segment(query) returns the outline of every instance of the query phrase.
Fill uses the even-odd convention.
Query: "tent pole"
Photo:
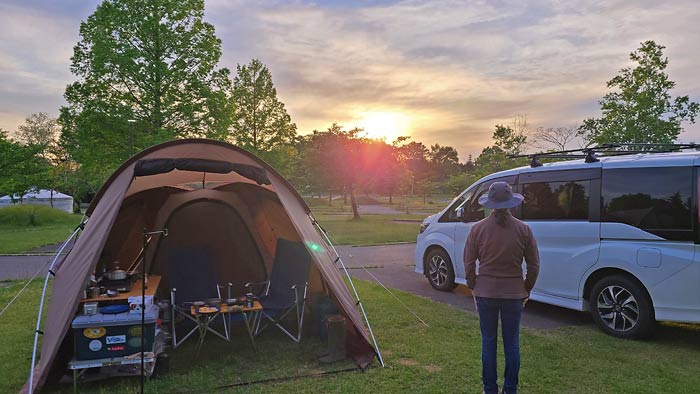
[[[30,373],[29,379],[28,392],[29,394],[33,394],[33,383],[34,371],[36,360],[36,353],[38,342],[38,338],[41,331],[40,330],[41,319],[46,292],[50,275],[52,275],[53,269],[59,257],[65,248],[69,243],[82,229],[85,223],[83,220],[81,223],[69,237],[64,242],[55,254],[47,272],[43,286],[42,297],[41,295],[36,325],[35,332]]]
[[[320,231],[326,242],[332,249],[336,256],[336,261],[340,262],[343,270],[350,284],[356,299],[358,305],[361,311],[376,350],[377,356],[383,368],[385,365],[382,356],[372,329],[363,306],[362,302],[346,267],[333,244],[325,231],[315,219],[311,217],[312,222]]]

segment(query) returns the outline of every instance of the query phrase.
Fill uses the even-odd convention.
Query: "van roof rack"
[[[604,144],[592,147],[588,147],[577,149],[566,150],[515,155],[507,155],[511,158],[521,158],[526,157],[530,159],[530,167],[539,167],[543,165],[538,158],[565,159],[583,159],[587,163],[599,162],[598,156],[615,156],[645,153],[664,153],[675,152],[686,149],[693,149],[700,150],[700,144],[691,143],[687,144],[645,143],[616,143],[614,144]]]

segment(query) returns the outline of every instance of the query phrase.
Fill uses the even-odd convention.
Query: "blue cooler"
[[[76,317],[72,323],[74,338],[74,352],[76,360],[88,360],[127,356],[141,351],[141,340],[145,337],[145,351],[152,351],[155,332],[155,326],[159,311],[157,306],[151,304],[145,312],[144,336],[141,332],[141,314],[127,312],[115,314],[105,314],[99,313],[91,316],[81,315]]]

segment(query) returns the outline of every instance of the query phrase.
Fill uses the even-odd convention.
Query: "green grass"
[[[398,298],[431,326],[423,326],[380,287],[367,282],[357,281],[357,285],[388,367],[321,377],[310,377],[213,391],[213,387],[261,378],[302,375],[349,366],[346,362],[326,367],[316,363],[316,353],[321,347],[318,341],[306,340],[299,346],[271,330],[258,340],[260,352],[254,355],[241,333],[237,333],[238,342],[234,345],[215,339],[208,339],[209,350],[198,359],[193,358],[191,343],[171,352],[171,372],[166,377],[148,382],[146,389],[148,393],[212,392],[229,393],[480,393],[480,339],[477,317],[455,308],[397,291]],[[693,393],[700,384],[700,328],[696,325],[663,324],[652,339],[641,341],[620,340],[606,335],[591,325],[545,330],[523,328],[521,338],[522,360],[520,393],[556,393]],[[34,317],[40,286],[38,282],[0,319],[0,392],[16,392],[26,379],[29,366]],[[80,385],[80,392],[126,394],[138,391],[138,379],[122,378]],[[10,287],[0,288],[0,305],[4,305],[22,284],[12,281]],[[65,384],[49,387],[47,392],[69,393],[72,386]]]
[[[342,245],[371,245],[398,242],[415,242],[419,229],[421,220],[426,217],[422,215],[362,215],[359,220],[354,220],[351,215],[340,215],[316,214],[315,217],[328,232],[333,241]]]
[[[62,241],[67,238],[80,221],[81,216],[71,214],[45,206],[33,205],[17,205],[0,208],[0,254],[19,253],[38,247]]]

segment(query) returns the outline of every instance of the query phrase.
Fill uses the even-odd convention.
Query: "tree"
[[[630,59],[637,64],[634,68],[624,68],[612,79],[607,83],[607,87],[614,90],[604,96],[600,102],[603,117],[585,119],[579,129],[579,133],[589,140],[597,144],[612,143],[673,143],[682,130],[681,122],[688,121],[693,124],[700,109],[699,103],[689,101],[688,96],[671,97],[670,91],[677,84],[670,80],[665,70],[669,60],[662,55],[664,47],[650,40],[642,43],[640,48],[630,54]]]
[[[428,155],[430,162],[433,167],[433,176],[435,180],[443,180],[456,173],[459,172],[460,168],[458,154],[457,150],[455,148],[448,146],[442,146],[438,144],[434,144],[430,148]]]
[[[105,0],[80,27],[80,40],[74,48],[70,70],[80,79],[66,87],[65,96],[68,106],[62,107],[59,120],[62,127],[61,142],[70,156],[82,167],[85,174],[102,180],[132,152],[131,140],[137,149],[175,138],[192,137],[226,138],[233,113],[229,96],[230,88],[229,69],[216,69],[221,53],[221,41],[215,36],[213,26],[203,21],[205,1],[141,0]],[[129,118],[136,120],[133,136],[128,123]]]
[[[37,145],[26,145],[9,139],[6,131],[0,129],[0,195],[8,194],[12,196],[18,195],[20,199],[30,189],[37,186],[37,184],[46,172],[46,162],[38,155],[41,151],[41,147]]]
[[[525,133],[526,127],[520,127],[517,132],[512,126],[496,125],[494,133],[492,137],[494,140],[495,145],[505,152],[505,154],[512,155],[517,155],[522,153],[522,148],[527,144],[527,137]]]
[[[576,139],[578,132],[577,128],[573,127],[566,127],[548,128],[540,127],[531,135],[534,139],[534,145],[542,149],[549,149],[553,147],[556,150],[561,151],[566,150],[568,144]]]
[[[47,113],[43,112],[31,114],[25,119],[25,124],[19,126],[17,134],[20,140],[25,143],[42,147],[45,149],[45,154],[49,153],[48,151],[54,148],[60,131],[56,119],[51,118]]]
[[[287,112],[283,103],[278,100],[271,74],[267,67],[258,59],[253,59],[248,65],[237,65],[237,74],[234,79],[232,100],[235,110],[232,128],[232,135],[236,143],[246,149],[250,150],[268,160],[283,147],[290,145],[296,135],[296,126]]]
[[[308,168],[313,176],[323,180],[329,191],[335,188],[341,189],[349,194],[354,219],[361,219],[356,201],[355,193],[360,187],[369,184],[373,175],[380,164],[379,157],[369,152],[371,141],[360,136],[363,130],[359,128],[344,130],[342,126],[334,123],[324,132],[314,131],[311,137],[309,151],[306,156]]]
[[[397,149],[397,157],[406,165],[411,177],[411,194],[415,194],[416,190],[421,188],[422,184],[428,181],[430,175],[429,150],[423,143],[414,141],[401,145],[403,143],[407,141],[410,137],[399,137],[393,144]]]

